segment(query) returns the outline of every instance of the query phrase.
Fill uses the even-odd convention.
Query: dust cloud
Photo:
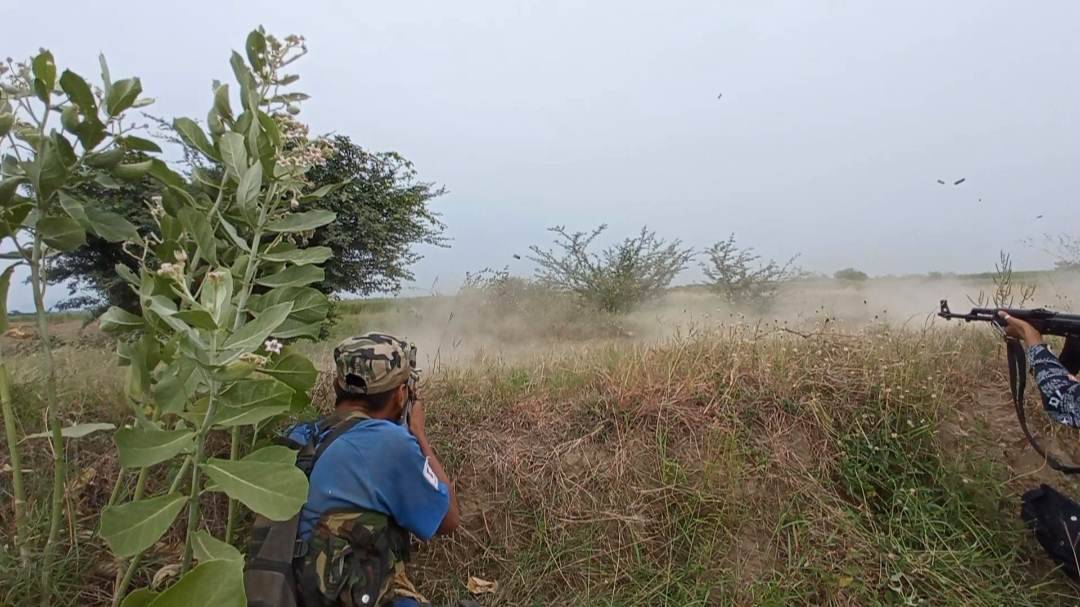
[[[382,310],[358,315],[337,331],[354,332],[382,330],[398,334],[418,344],[421,365],[430,370],[479,362],[508,361],[552,351],[556,348],[593,346],[606,343],[650,342],[735,325],[755,325],[804,331],[826,326],[851,332],[874,325],[899,330],[915,330],[944,325],[945,321],[936,317],[940,300],[947,299],[954,311],[965,311],[976,304],[990,306],[995,289],[991,278],[923,277],[879,278],[858,282],[817,279],[794,281],[783,286],[774,304],[766,310],[734,309],[716,295],[702,288],[679,288],[625,316],[602,315],[581,308],[565,297],[542,295],[532,291],[493,301],[480,292],[446,296],[392,300]],[[1071,312],[1080,295],[1080,282],[1076,273],[1040,273],[1034,281],[1016,281],[1012,289],[1013,306],[1020,306],[1023,284],[1035,284],[1034,296],[1022,304],[1026,307],[1042,307]]]

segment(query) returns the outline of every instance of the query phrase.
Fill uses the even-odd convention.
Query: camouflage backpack
[[[375,606],[384,598],[407,596],[425,602],[404,576],[404,562],[408,560],[409,538],[407,532],[384,514],[365,510],[330,511],[321,515],[307,542],[297,539],[299,513],[287,521],[274,522],[258,515],[254,523],[244,577],[249,607],[335,607],[339,606],[358,607]],[[317,422],[305,445],[289,444],[294,448],[299,447],[297,464],[309,477],[317,460],[333,441],[369,416],[356,412],[346,416],[332,415]]]

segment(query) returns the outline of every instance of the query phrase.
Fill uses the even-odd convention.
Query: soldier
[[[459,511],[454,488],[426,438],[424,404],[414,401],[415,348],[395,337],[377,332],[344,340],[334,349],[336,403],[334,414],[317,421],[297,425],[286,431],[288,442],[301,446],[313,439],[317,449],[308,463],[310,486],[307,501],[301,512],[298,530],[298,556],[294,562],[299,596],[305,607],[349,606],[412,607],[428,604],[405,575],[404,563],[408,558],[410,532],[423,541],[451,532],[459,525]],[[411,402],[406,428],[400,421]]]
[[[1029,366],[1032,370],[1039,388],[1047,414],[1060,423],[1073,427],[1080,427],[1080,383],[1065,368],[1058,359],[1049,349],[1039,331],[1029,323],[1002,311],[998,314],[1006,323],[1005,334],[1020,341],[1027,352]]]

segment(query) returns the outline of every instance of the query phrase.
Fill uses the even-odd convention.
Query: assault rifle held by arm
[[[406,383],[408,391],[407,399],[400,418],[400,424],[408,429],[409,425],[409,417],[413,405],[417,396],[417,386],[421,372],[417,368],[417,349],[415,345],[411,345],[408,352],[408,361],[411,371],[408,379]]]
[[[1026,309],[996,308],[972,308],[967,314],[951,312],[947,300],[941,300],[938,316],[948,320],[956,319],[968,322],[989,322],[993,328],[1003,335],[1006,323],[999,313],[1004,312],[1010,316],[1026,321],[1043,335],[1064,336],[1065,340],[1058,359],[1067,371],[1075,376],[1080,369],[1080,315],[1052,311],[1044,308]],[[1020,341],[1006,337],[1010,388],[1018,420],[1022,430],[1035,451],[1044,457],[1051,468],[1067,474],[1080,473],[1080,465],[1065,464],[1047,453],[1036,440],[1027,427],[1024,406],[1024,393],[1027,375],[1027,355]]]

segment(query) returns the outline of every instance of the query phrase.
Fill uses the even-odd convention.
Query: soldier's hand
[[[1029,323],[1021,319],[1014,317],[1003,311],[999,311],[998,315],[1006,322],[1005,331],[1006,336],[1017,339],[1024,343],[1025,347],[1030,347],[1044,342],[1041,333]]]
[[[409,431],[418,439],[426,439],[425,428],[425,408],[422,402],[417,401],[413,404],[408,417]]]

